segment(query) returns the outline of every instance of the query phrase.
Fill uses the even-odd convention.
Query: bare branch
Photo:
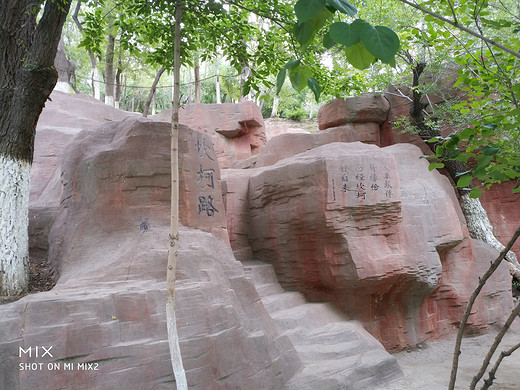
[[[511,239],[506,246],[500,253],[498,257],[495,259],[486,272],[479,280],[479,284],[472,294],[470,298],[464,314],[461,320],[456,340],[453,356],[452,369],[450,378],[450,382],[448,390],[454,390],[456,379],[459,359],[461,352],[461,346],[463,333],[475,301],[487,281],[498,267],[516,241],[520,236],[520,226],[515,232]]]
[[[497,335],[492,346],[490,348],[482,364],[481,368],[477,374],[473,379],[470,385],[470,390],[474,390],[478,382],[482,377],[484,375],[493,355],[498,347],[503,338],[505,334],[509,329],[513,321],[517,318],[520,313],[520,302],[509,316],[501,330]]]
[[[516,345],[505,351],[502,351],[494,366],[493,367],[489,372],[489,374],[488,379],[484,380],[484,384],[481,388],[481,390],[486,390],[492,385],[495,378],[495,375],[504,357],[509,356],[518,349],[520,348],[520,343],[516,344]]]

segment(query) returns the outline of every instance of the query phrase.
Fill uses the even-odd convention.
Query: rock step
[[[286,292],[277,281],[275,271],[271,264],[255,261],[242,262],[246,275],[255,285],[264,306],[284,336],[290,341],[303,364],[303,368],[289,380],[283,390],[335,390],[371,388],[402,375],[395,358],[386,352],[380,343],[367,332],[359,322],[351,320],[332,303],[309,303],[300,292]]]
[[[305,304],[307,302],[305,298],[302,293],[296,292],[283,292],[279,293],[265,296],[262,296],[262,303],[269,313],[274,313],[283,310],[292,308],[296,306]]]
[[[331,345],[339,343],[348,343],[355,342],[362,339],[366,336],[366,332],[362,327],[360,330],[357,324],[349,322],[335,322],[311,329],[302,327],[292,329],[285,332],[294,344],[299,346],[312,345],[317,345],[322,346]],[[381,345],[375,344],[379,347]],[[371,339],[369,335],[368,339]]]
[[[242,261],[244,271],[247,277],[252,280],[255,285],[260,284],[265,284],[274,283],[278,284],[278,280],[276,274],[272,265],[268,263],[252,260]]]
[[[310,329],[315,328],[334,322],[347,321],[347,317],[331,304],[329,303],[304,303],[306,304],[296,306],[292,308],[270,313],[272,317],[281,329],[286,330],[302,327]]]
[[[362,348],[366,348],[366,344],[360,339],[347,342],[340,342],[333,344],[312,343],[305,345],[295,345],[295,349],[303,362],[315,362],[323,360],[333,360],[342,359],[347,357],[356,356]]]
[[[394,357],[382,350],[374,350],[370,351],[358,350],[358,354],[351,356],[338,359],[324,360],[317,361],[313,363],[307,363],[303,369],[289,380],[285,387],[285,390],[334,390],[347,389],[351,390],[375,388],[382,383],[395,379],[400,375],[398,369],[396,372],[396,362]]]
[[[256,289],[262,300],[262,303],[264,303],[264,298],[268,297],[272,295],[278,295],[284,293],[284,291],[282,287],[277,283],[273,283],[257,284],[255,282],[255,285]]]

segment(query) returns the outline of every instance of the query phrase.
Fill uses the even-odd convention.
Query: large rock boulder
[[[131,118],[119,122],[107,123],[80,133],[69,145],[57,168],[61,181],[60,206],[49,233],[49,259],[60,277],[54,290],[28,296],[16,302],[1,306],[0,359],[2,366],[0,389],[19,390],[34,388],[57,389],[175,389],[169,355],[165,318],[165,282],[168,247],[170,196],[170,124]],[[181,228],[176,293],[180,343],[190,389],[280,389],[299,368],[301,363],[289,339],[281,335],[265,310],[255,289],[227,245],[209,232],[221,229],[222,223],[213,224],[219,214],[210,216],[207,209],[183,200],[193,215],[185,220],[200,224],[200,229]],[[181,126],[181,170],[187,188],[197,191],[214,190],[215,206],[225,216],[220,190],[209,187],[211,177],[200,172],[219,168],[205,165],[212,161],[201,161],[200,151],[205,150],[210,157],[215,153],[205,135]],[[35,355],[35,346],[51,348],[51,354]],[[207,145],[207,149],[198,149],[198,143]],[[206,224],[198,220],[206,217]]]
[[[321,130],[344,125],[350,123],[374,123],[381,124],[386,121],[391,106],[382,94],[366,94],[361,96],[342,99],[335,99],[320,108],[318,114],[318,119],[319,129]]]
[[[246,159],[258,153],[260,149],[266,142],[266,137],[264,123],[260,110],[253,102],[242,102],[238,104],[227,103],[221,104],[187,104],[180,110],[179,117],[180,123],[184,124],[193,129],[210,134],[219,164],[222,169],[232,167],[239,161]],[[166,110],[154,118],[162,121],[171,121],[171,110]]]
[[[282,285],[288,289],[302,291],[310,300],[333,301],[353,318],[360,319],[368,330],[390,349],[400,349],[454,330],[461,314],[456,307],[467,302],[469,291],[450,271],[455,263],[464,265],[465,275],[477,281],[480,269],[476,264],[479,248],[472,246],[454,192],[446,178],[436,172],[428,172],[427,163],[419,159],[421,152],[411,145],[398,145],[384,149],[356,142],[325,145],[283,160],[272,166],[253,170],[248,187],[250,230],[249,238],[253,253],[257,258],[272,262]],[[512,303],[508,284],[500,284],[508,275],[504,267],[491,285],[489,294],[480,301],[482,311],[495,295],[494,305],[500,302],[493,315],[472,318],[476,328],[485,328],[504,319]],[[446,315],[436,319],[447,326],[425,327],[428,317],[424,314],[431,301],[446,309],[436,311]],[[442,291],[450,291],[450,297],[438,303],[433,297],[442,285]],[[446,280],[456,280],[446,286]]]

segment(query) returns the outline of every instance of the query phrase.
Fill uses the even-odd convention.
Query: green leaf
[[[443,163],[433,162],[431,163],[430,163],[428,168],[430,172],[431,171],[435,169],[439,169],[444,168],[444,164]]]
[[[369,23],[365,22],[361,35],[361,40],[367,51],[385,63],[390,63],[394,58],[399,49],[400,45],[399,39],[396,33],[388,27],[380,26],[373,27]]]
[[[517,193],[520,192],[520,183],[514,187],[512,191],[513,193]]]
[[[359,31],[355,29],[351,29],[351,25],[347,23],[343,22],[334,22],[330,27],[329,34],[333,41],[344,46],[349,47],[356,44],[360,41],[360,36]]]
[[[308,68],[301,66],[291,70],[289,74],[289,78],[293,87],[297,92],[301,92],[307,85],[307,79],[312,77],[312,71]]]
[[[312,39],[316,32],[313,22],[307,21],[297,25],[295,33],[296,39],[301,45],[303,45]]]
[[[473,178],[471,175],[467,174],[462,176],[458,179],[456,186],[459,188],[462,188],[467,187],[470,185]]]
[[[472,189],[469,194],[469,197],[475,199],[475,198],[479,198],[482,194],[484,192],[477,187],[476,187]]]
[[[327,32],[324,36],[323,41],[323,45],[326,49],[330,49],[331,48],[335,45],[335,41],[331,38],[330,33],[331,32]]]
[[[318,102],[321,94],[321,87],[318,81],[315,79],[311,77],[307,78],[307,84],[308,86],[314,94],[316,102]]]
[[[299,21],[304,22],[312,19],[320,13],[324,9],[325,5],[325,0],[298,0],[294,7],[295,13]]]
[[[435,148],[435,153],[437,157],[442,157],[443,155],[443,147],[441,145],[437,145]]]
[[[490,156],[480,155],[477,159],[477,164],[473,167],[473,172],[475,175],[482,174],[489,165],[492,159],[492,156]]]
[[[345,0],[327,0],[326,3],[327,6],[332,7],[337,10],[352,17],[357,13],[357,8],[349,2]]]
[[[489,145],[487,145],[481,148],[481,150],[484,155],[491,156],[496,155],[500,150],[500,148],[491,146]]]
[[[277,77],[277,88],[276,93],[277,95],[280,93],[281,89],[282,88],[285,81],[287,69],[286,68],[282,68],[278,74]]]
[[[298,59],[291,59],[293,60],[289,60],[284,66],[285,69],[291,70],[300,65],[301,61]]]
[[[495,169],[490,172],[490,177],[495,180],[500,182],[507,181],[510,179],[508,175],[507,175],[502,171]]]
[[[375,62],[376,58],[365,49],[361,42],[358,43],[345,49],[345,55],[349,63],[359,70],[367,69],[371,64]]]

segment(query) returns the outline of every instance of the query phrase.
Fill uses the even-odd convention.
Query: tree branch
[[[492,385],[495,378],[495,375],[504,357],[509,356],[518,349],[520,348],[520,343],[519,343],[514,346],[508,350],[504,351],[502,351],[500,355],[492,369],[489,371],[489,375],[488,379],[484,380],[484,384],[481,388],[481,390],[486,390]]]
[[[453,356],[452,369],[450,377],[450,381],[448,390],[454,390],[458,367],[459,357],[461,353],[461,346],[463,333],[469,317],[471,313],[471,310],[476,299],[487,281],[498,267],[520,235],[520,226],[515,232],[511,239],[506,246],[500,253],[483,276],[479,280],[479,284],[472,294],[470,298],[464,314],[461,320],[456,340]]]
[[[492,357],[499,345],[502,339],[505,334],[509,329],[513,321],[517,318],[520,313],[520,302],[509,316],[501,330],[497,335],[492,346],[490,348],[482,364],[481,368],[477,374],[473,379],[470,385],[470,390],[474,390],[478,382],[482,377],[484,375]]]
[[[442,21],[455,27],[462,31],[463,31],[492,45],[514,56],[515,57],[520,58],[520,53],[513,50],[499,43],[476,32],[458,23],[444,17],[417,4],[411,2],[407,0],[398,0],[401,2],[421,11],[422,12],[432,16],[437,19]]]

